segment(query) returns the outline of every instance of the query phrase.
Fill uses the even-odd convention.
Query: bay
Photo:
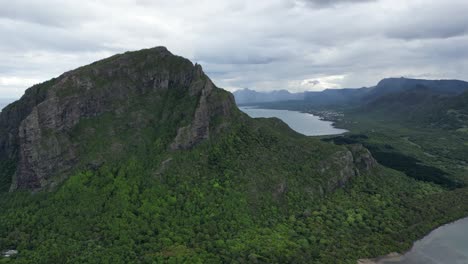
[[[246,113],[251,117],[256,118],[262,117],[267,118],[276,117],[280,119],[288,125],[292,129],[299,133],[309,136],[335,135],[344,133],[349,131],[333,127],[333,123],[329,121],[321,120],[319,116],[312,115],[312,114],[293,111],[288,110],[266,109],[251,107],[240,107],[240,110]]]

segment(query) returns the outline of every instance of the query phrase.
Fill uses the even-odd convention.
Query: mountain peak
[[[87,162],[97,163],[104,162],[107,158],[125,153],[129,140],[123,141],[118,135],[131,134],[136,138],[131,140],[149,140],[147,131],[155,131],[153,135],[165,135],[158,140],[164,141],[165,148],[174,150],[190,148],[220,131],[219,125],[213,120],[222,115],[225,122],[235,113],[235,104],[232,95],[225,91],[216,87],[204,73],[201,66],[181,57],[173,55],[164,46],[119,54],[63,74],[57,78],[29,88],[22,98],[4,109],[0,115],[0,157],[18,164],[11,185],[11,190],[22,189],[42,189],[60,182],[56,175],[66,175],[78,166],[86,166]],[[92,138],[103,134],[107,135],[102,141],[109,141],[109,146],[100,150],[98,157],[93,160],[83,155],[85,146],[89,145]],[[222,127],[229,126],[223,122]]]
[[[157,54],[166,55],[174,55],[164,46],[155,46],[155,47],[144,49],[139,50],[135,51],[128,51],[123,54],[147,53]]]

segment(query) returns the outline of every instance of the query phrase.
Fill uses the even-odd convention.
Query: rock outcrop
[[[33,190],[42,189],[52,183],[54,176],[67,174],[81,158],[78,149],[80,142],[74,142],[70,134],[79,122],[84,119],[96,117],[106,113],[118,114],[125,113],[132,98],[139,96],[154,98],[154,102],[163,102],[168,90],[180,90],[182,94],[187,94],[198,101],[196,109],[187,109],[187,114],[194,113],[189,125],[180,124],[180,128],[174,127],[174,141],[170,146],[173,150],[190,148],[201,141],[210,137],[210,133],[217,130],[210,124],[216,115],[230,115],[235,107],[233,96],[217,88],[203,72],[200,65],[193,65],[189,60],[173,55],[164,46],[116,55],[66,73],[57,78],[29,88],[20,100],[6,107],[0,115],[0,159],[14,160],[17,164],[10,190],[24,189]]]
[[[351,145],[347,146],[347,150],[337,152],[328,159],[321,162],[319,169],[320,173],[331,173],[332,177],[328,178],[327,183],[322,188],[322,192],[330,192],[338,188],[342,187],[353,177],[368,173],[373,169],[377,167],[378,163],[373,157],[369,150],[359,144],[355,145]]]
[[[204,75],[200,65],[196,65],[196,73],[197,77],[204,81],[194,84],[190,89],[190,93],[193,95],[198,93],[201,94],[192,121],[189,125],[179,128],[177,135],[174,141],[171,145],[171,149],[175,150],[180,149],[187,149],[203,140],[208,139],[210,134],[210,122],[214,116],[228,116],[232,113],[235,103],[231,95],[223,99],[213,94],[213,90],[216,89],[215,86],[209,78]]]

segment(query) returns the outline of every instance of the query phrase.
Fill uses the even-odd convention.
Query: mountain
[[[199,65],[193,66],[190,61],[173,55],[165,48],[159,47],[133,54],[129,53],[109,58],[64,74],[59,77],[30,88],[20,100],[4,108],[0,116],[0,158],[15,162],[17,167],[12,184],[11,189],[40,189],[57,182],[52,177],[71,171],[78,162],[85,162],[80,146],[83,140],[91,140],[99,131],[92,130],[84,131],[85,135],[74,133],[81,121],[99,116],[112,116],[114,120],[123,119],[127,121],[126,128],[120,128],[121,124],[115,124],[115,129],[122,133],[132,130],[135,136],[140,138],[150,124],[161,134],[172,133],[166,129],[177,128],[177,134],[171,143],[171,149],[180,149],[189,148],[223,129],[223,124],[212,125],[220,114],[227,118],[235,111],[234,101],[231,95],[220,89],[216,89]],[[124,142],[111,142],[114,156],[126,152]],[[87,162],[100,163],[99,159]]]
[[[305,95],[304,93],[291,93],[286,90],[278,90],[267,92],[259,92],[245,88],[240,90],[235,91],[233,94],[238,105],[245,105],[258,103],[273,102],[279,101],[296,100],[300,100],[304,99]]]
[[[449,99],[444,102],[437,107],[437,115],[430,121],[433,125],[434,121],[437,125],[437,123],[442,124],[453,129],[464,130],[466,133],[468,130],[468,91],[460,95]]]

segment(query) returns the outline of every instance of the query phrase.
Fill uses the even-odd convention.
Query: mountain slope
[[[468,91],[460,94],[456,93],[442,93],[428,87],[418,86],[406,89],[401,91],[388,93],[381,95],[363,106],[356,109],[354,112],[387,119],[398,120],[398,122],[410,122],[414,125],[436,128],[455,130],[468,127],[468,112],[466,106],[468,102],[467,97]]]

